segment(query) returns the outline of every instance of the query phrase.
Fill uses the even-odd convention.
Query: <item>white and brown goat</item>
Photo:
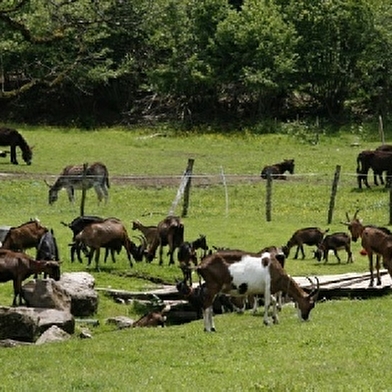
[[[329,235],[325,236],[323,240],[314,253],[315,257],[318,261],[324,260],[325,265],[328,261],[328,257],[329,251],[333,251],[335,256],[337,259],[339,264],[342,262],[338,254],[338,250],[344,249],[347,253],[348,257],[347,259],[347,263],[353,262],[351,247],[351,237],[347,233],[343,232],[337,232]]]
[[[223,254],[219,252],[207,256],[195,269],[204,280],[206,285],[206,294],[203,301],[203,315],[205,332],[215,331],[212,306],[214,298],[219,292],[236,297],[245,297],[249,295],[264,295],[264,315],[263,320],[265,325],[269,325],[268,310],[272,301],[272,317],[274,323],[278,323],[276,301],[273,294],[283,290],[298,303],[299,317],[303,320],[307,320],[315,304],[319,289],[319,283],[317,279],[317,287],[308,294],[289,276],[276,259],[273,252],[265,252],[260,255],[252,254],[246,254],[234,251]]]

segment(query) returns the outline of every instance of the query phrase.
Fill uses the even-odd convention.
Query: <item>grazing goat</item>
[[[108,170],[106,166],[100,162],[96,162],[87,166],[84,173],[84,165],[72,165],[66,166],[60,174],[55,183],[51,185],[45,182],[49,188],[48,200],[51,205],[58,199],[58,193],[62,188],[66,189],[70,203],[75,201],[74,192],[75,189],[82,189],[87,190],[93,187],[96,192],[99,202],[103,199],[108,200],[109,176]]]
[[[85,245],[81,243],[76,244],[75,239],[76,235],[81,232],[84,228],[92,223],[102,222],[106,219],[101,217],[95,216],[79,216],[70,223],[61,222],[64,226],[68,227],[72,230],[73,234],[73,239],[72,237],[73,243],[69,245],[71,246],[70,252],[71,256],[71,262],[74,262],[75,257],[75,253],[80,263],[82,263],[81,254],[81,250],[88,256],[89,251]],[[108,255],[109,249],[111,252],[112,261],[115,262],[114,252],[119,249],[112,249],[108,246],[105,246],[105,256],[104,261],[106,262]]]
[[[5,249],[9,249],[15,251],[19,251],[23,252],[25,249],[34,248],[38,246],[39,242],[42,237],[48,230],[46,227],[42,226],[38,220],[31,220],[16,227],[11,227],[7,233],[4,239],[2,247]]]
[[[148,261],[150,262],[154,259],[157,247],[159,247],[159,264],[162,265],[163,263],[162,254],[163,256],[163,247],[168,245],[169,249],[168,253],[169,257],[169,265],[174,264],[174,256],[173,256],[175,249],[179,247],[184,241],[184,226],[179,217],[169,216],[157,224],[157,234],[154,239],[152,244],[150,245],[146,256]]]
[[[153,225],[147,226],[143,225],[139,220],[134,220],[136,221],[132,221],[132,230],[138,230],[142,233],[146,240],[147,244],[147,245],[151,245],[154,241],[157,235],[158,231],[158,230],[157,226],[151,226]]]
[[[144,249],[136,246],[130,239],[126,229],[120,220],[113,218],[109,218],[101,222],[92,223],[84,228],[84,229],[74,237],[77,244],[81,243],[90,248],[88,259],[88,265],[90,265],[95,251],[95,257],[96,269],[99,270],[99,264],[100,248],[102,247],[109,246],[119,252],[123,245],[126,250],[128,259],[132,268],[133,265],[131,257],[132,254],[137,262],[143,257]]]
[[[206,284],[204,283],[197,285],[199,286],[194,287],[188,284],[186,280],[178,281],[177,280],[176,287],[179,293],[184,299],[188,301],[191,306],[196,312],[197,319],[202,318],[203,314],[203,304],[206,293]],[[229,297],[224,294],[218,294],[214,299],[213,306],[213,310],[214,314],[221,314],[225,312],[231,312],[237,307],[231,302]]]
[[[250,295],[264,295],[264,316],[263,320],[265,325],[269,325],[268,313],[268,309],[272,300],[272,317],[275,324],[278,320],[275,298],[271,295],[279,291],[285,291],[298,303],[299,315],[302,320],[307,320],[311,311],[315,305],[315,303],[319,290],[319,283],[317,278],[317,287],[308,294],[289,276],[276,259],[274,253],[264,252],[259,256],[249,255],[242,252],[234,252],[223,255],[218,252],[206,257],[195,269],[204,280],[206,285],[206,295],[203,302],[203,314],[205,331],[215,331],[212,307],[213,301],[216,295],[221,292],[236,297],[244,297]]]
[[[285,180],[286,178],[287,177],[283,174],[287,171],[291,174],[295,173],[294,172],[295,162],[294,164],[294,159],[285,159],[283,162],[274,164],[274,165],[265,166],[262,170],[260,177],[264,179],[267,179],[269,175],[270,176],[274,179],[280,179]]]
[[[206,255],[208,247],[205,235],[200,234],[199,238],[191,242],[186,241],[181,244],[178,249],[178,253],[177,255],[181,270],[182,270],[185,281],[189,281],[192,286],[192,277],[191,279],[192,272],[190,268],[191,264],[197,265],[197,252],[196,254],[197,249],[202,249],[204,252],[201,258],[203,259]]]
[[[316,246],[318,247],[321,243],[325,234],[330,230],[328,229],[324,231],[317,227],[306,227],[308,228],[303,228],[296,231],[294,233],[285,246],[281,247],[287,259],[289,255],[290,250],[293,246],[297,246],[295,254],[294,259],[297,259],[299,251],[301,251],[303,260],[305,256],[303,245],[305,244],[311,246]]]
[[[381,230],[377,228],[373,227],[365,227],[363,230],[361,238],[363,238],[361,242],[362,246],[366,251],[368,255],[369,262],[370,280],[369,287],[372,287],[374,285],[373,262],[373,254],[377,255],[376,256],[376,269],[377,285],[381,285],[380,268],[380,257],[384,258],[383,259],[383,265],[388,271],[392,278],[392,235],[388,234]]]
[[[56,261],[38,261],[23,253],[11,251],[11,250],[0,249],[0,282],[6,282],[11,280],[13,281],[14,293],[13,306],[17,306],[17,298],[19,295],[19,305],[22,305],[22,282],[31,275],[43,273],[56,280],[60,280],[60,264]]]
[[[340,264],[341,260],[338,255],[337,251],[343,249],[346,251],[348,256],[347,263],[353,262],[351,247],[351,238],[347,233],[343,232],[338,232],[325,236],[321,243],[315,252],[315,257],[319,262],[323,257],[325,265],[328,261],[328,254],[331,249]]]

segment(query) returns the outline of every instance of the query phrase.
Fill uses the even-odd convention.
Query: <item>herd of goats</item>
[[[204,234],[192,242],[184,241],[184,226],[179,217],[169,215],[155,226],[145,226],[139,221],[134,221],[131,229],[140,231],[139,246],[131,240],[123,223],[117,218],[102,218],[94,216],[79,216],[70,223],[61,222],[72,230],[71,261],[82,260],[82,255],[87,256],[89,266],[94,258],[97,270],[101,248],[105,250],[105,262],[110,252],[112,259],[124,248],[131,267],[134,261],[153,261],[159,248],[159,264],[163,265],[163,248],[168,245],[169,264],[175,264],[174,253],[177,249],[177,258],[183,273],[183,280],[177,283],[177,290],[198,309],[202,310],[205,331],[215,331],[213,316],[213,301],[221,292],[231,298],[245,298],[262,295],[264,299],[264,324],[270,324],[269,309],[272,305],[272,323],[278,323],[278,312],[281,307],[282,293],[296,301],[300,319],[307,320],[316,302],[320,287],[318,279],[310,280],[310,289],[303,289],[287,273],[284,267],[285,260],[293,247],[297,246],[294,258],[298,258],[300,252],[305,259],[304,245],[317,246],[313,257],[328,263],[328,253],[332,250],[340,264],[339,250],[344,249],[347,254],[347,263],[352,262],[351,242],[360,239],[363,251],[369,257],[370,286],[374,286],[373,255],[376,256],[376,284],[380,285],[380,259],[392,277],[392,234],[387,228],[370,225],[363,225],[356,212],[351,220],[348,215],[346,224],[350,234],[343,232],[329,234],[317,227],[302,228],[296,231],[283,247],[270,246],[254,254],[243,250],[221,249],[209,250]],[[43,274],[56,280],[60,279],[60,266],[57,243],[52,231],[35,219],[19,226],[9,228],[2,239],[0,250],[0,282],[13,281],[14,289],[13,305],[22,304],[22,282],[29,276]],[[108,170],[104,164],[97,162],[90,165],[73,165],[65,167],[53,185],[49,185],[49,204],[56,202],[60,189],[66,189],[69,200],[74,201],[74,190],[94,188],[100,201],[108,198],[109,180]],[[369,169],[373,170],[376,185],[378,177],[383,184],[382,174],[386,171],[387,181],[392,172],[392,146],[384,145],[373,151],[364,150],[357,157],[357,175],[359,188],[364,183],[368,187],[367,176]],[[15,129],[0,128],[0,145],[11,145],[11,163],[17,164],[15,147],[22,149],[22,157],[29,166],[32,159],[32,149]],[[294,158],[262,169],[261,178],[285,179],[284,172],[294,173]],[[199,286],[194,287],[191,279],[194,270],[200,278]],[[36,248],[36,258],[31,257],[23,252],[30,248]],[[196,255],[198,250],[202,251],[201,256]],[[257,309],[256,300],[253,311]]]

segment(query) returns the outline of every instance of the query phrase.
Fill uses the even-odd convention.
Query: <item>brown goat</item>
[[[368,255],[369,263],[370,278],[370,282],[369,286],[371,287],[374,285],[373,264],[373,254],[377,255],[376,256],[376,269],[377,285],[381,285],[380,268],[380,257],[384,258],[383,259],[383,265],[388,271],[392,278],[392,235],[388,235],[383,231],[377,228],[373,227],[365,227],[362,233],[362,246],[366,251]]]
[[[134,220],[136,221],[132,221],[132,230],[138,230],[142,233],[146,240],[147,246],[150,246],[154,241],[157,235],[158,231],[158,230],[157,226],[149,225],[151,226],[146,226],[142,224],[139,220]]]
[[[349,215],[346,211],[346,215],[347,221],[345,222],[340,222],[343,224],[347,226],[351,234],[352,239],[355,243],[360,237],[361,239],[363,231],[366,227],[371,227],[376,228],[382,231],[386,234],[392,234],[392,233],[388,228],[380,226],[370,225],[363,225],[362,220],[358,219],[357,216],[359,209],[357,209],[352,219],[349,218]]]
[[[155,312],[150,312],[146,314],[143,316],[133,324],[132,323],[132,327],[157,327],[159,326],[164,327],[167,319],[167,316],[165,316],[163,311],[161,312],[153,311]]]
[[[306,227],[308,228],[303,228],[296,231],[294,233],[289,240],[286,245],[282,247],[283,252],[287,258],[289,255],[290,249],[295,246],[297,247],[295,254],[294,259],[297,259],[300,250],[304,260],[305,256],[303,245],[305,244],[311,246],[316,246],[318,247],[321,243],[325,234],[329,231],[328,229],[324,231],[317,227]]]
[[[14,291],[13,306],[17,306],[17,298],[19,295],[19,305],[22,305],[22,281],[32,275],[43,273],[56,280],[60,280],[60,265],[58,261],[36,261],[31,257],[23,253],[11,251],[11,250],[0,249],[0,282],[6,282],[12,280]]]
[[[39,242],[42,237],[49,229],[43,226],[42,226],[38,220],[31,220],[16,227],[11,227],[5,237],[2,247],[5,249],[9,249],[15,251],[19,251],[23,252],[25,249],[34,248],[38,246]]]
[[[162,265],[163,263],[162,254],[163,256],[163,247],[167,245],[169,248],[168,254],[169,256],[169,265],[174,264],[174,256],[173,256],[175,249],[179,247],[184,241],[184,226],[179,217],[169,216],[157,224],[157,234],[155,237],[153,243],[149,247],[147,254],[147,259],[150,263],[155,256],[156,250],[159,246],[159,264]]]
[[[113,218],[109,218],[101,222],[92,223],[84,228],[82,231],[75,236],[75,242],[78,244],[83,244],[88,247],[90,247],[90,251],[88,259],[88,265],[90,265],[95,251],[95,257],[96,269],[99,270],[99,266],[100,248],[110,245],[110,248],[115,249],[118,253],[121,249],[123,245],[126,250],[128,259],[132,268],[133,265],[131,255],[133,253],[136,260],[139,257],[135,257],[137,248],[135,244],[130,239],[126,229],[120,220]]]
[[[275,298],[271,295],[283,290],[298,303],[300,319],[308,320],[309,315],[315,304],[319,289],[319,284],[317,279],[317,287],[308,294],[289,276],[276,259],[274,253],[266,252],[258,256],[235,251],[231,253],[227,252],[224,255],[219,252],[207,256],[195,269],[204,280],[206,285],[206,294],[203,300],[203,314],[205,331],[215,331],[213,319],[212,305],[215,297],[220,292],[237,297],[244,297],[250,295],[264,294],[264,324],[269,325],[268,314],[268,310],[271,300],[273,307],[273,319],[274,323],[278,322],[276,303]]]

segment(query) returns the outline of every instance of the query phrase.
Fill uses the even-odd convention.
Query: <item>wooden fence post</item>
[[[193,169],[194,159],[188,159],[188,163],[185,174],[187,178],[187,181],[184,192],[183,205],[182,217],[186,217],[187,215],[189,204],[190,192],[191,184],[191,180]]]
[[[267,173],[266,192],[266,218],[267,222],[270,222],[271,220],[272,196],[272,177],[270,173]]]
[[[334,178],[332,186],[331,196],[330,201],[328,215],[328,219],[327,224],[330,224],[332,221],[332,217],[335,204],[335,202],[337,191],[338,183],[340,175],[341,167],[340,165],[337,165],[335,171]]]
[[[82,193],[80,209],[80,216],[84,216],[84,210],[86,194],[86,190],[84,182],[85,182],[86,175],[87,171],[88,163],[84,163],[83,165],[82,182],[83,186],[82,187]]]

